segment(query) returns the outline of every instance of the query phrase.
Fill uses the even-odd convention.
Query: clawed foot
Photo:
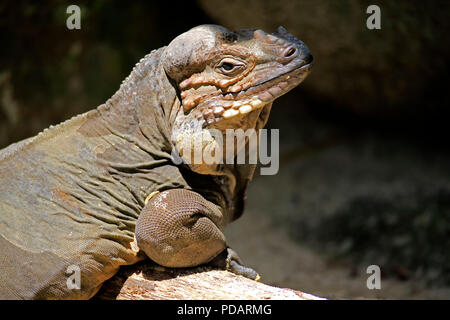
[[[254,270],[248,267],[245,267],[242,262],[237,253],[231,248],[227,248],[210,262],[207,264],[224,269],[231,272],[248,278],[256,281],[260,281],[260,275]]]

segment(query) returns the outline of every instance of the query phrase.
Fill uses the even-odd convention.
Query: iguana
[[[252,269],[244,267],[235,253],[228,247],[222,231],[224,226],[242,215],[247,185],[255,169],[255,164],[175,164],[174,149],[182,156],[191,138],[214,128],[222,132],[228,128],[261,128],[266,124],[273,100],[297,86],[309,72],[312,64],[312,57],[307,47],[281,27],[272,35],[261,30],[244,30],[232,32],[218,25],[200,25],[178,36],[167,46],[153,51],[138,62],[129,77],[124,80],[119,89],[105,104],[44,131],[36,136],[5,148],[0,154],[0,299],[86,299],[95,295],[104,281],[113,276],[121,265],[130,265],[148,257],[164,267],[190,267],[225,259],[227,269],[253,278],[257,275]],[[69,287],[69,279],[78,270],[80,287]]]

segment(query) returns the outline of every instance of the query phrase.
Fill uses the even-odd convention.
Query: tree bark
[[[216,300],[271,299],[294,300],[310,300],[323,299],[294,289],[273,287],[226,271],[214,269],[210,267],[204,267],[171,269],[162,267],[151,263],[146,262],[123,268],[112,278],[106,282],[95,298],[105,300],[115,299],[120,300],[141,300],[145,299],[154,300],[178,299],[193,300],[211,299]]]

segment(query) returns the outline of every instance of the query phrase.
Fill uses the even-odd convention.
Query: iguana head
[[[276,33],[269,34],[261,30],[243,30],[232,32],[223,27],[215,25],[202,25],[185,32],[173,40],[165,50],[162,61],[166,73],[174,82],[179,93],[181,105],[173,125],[173,139],[181,155],[186,148],[186,141],[200,134],[204,134],[211,130],[262,128],[266,123],[272,102],[299,84],[311,70],[312,56],[305,44],[293,36],[280,26]],[[204,145],[215,143],[212,136]]]

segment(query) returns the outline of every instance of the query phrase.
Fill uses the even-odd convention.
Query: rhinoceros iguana
[[[174,154],[186,160],[192,139],[213,129],[223,132],[228,128],[261,129],[267,121],[273,100],[297,86],[307,75],[312,64],[312,57],[306,46],[281,27],[271,35],[261,30],[244,30],[232,32],[218,25],[201,25],[181,34],[167,46],[153,51],[140,61],[111,98],[95,109],[45,130],[36,136],[10,146],[0,152],[0,299],[82,299],[92,297],[100,288],[103,282],[114,275],[121,265],[129,265],[149,257],[157,263],[167,267],[184,267],[201,265],[222,256],[227,260],[226,269],[254,278],[256,273],[240,264],[239,259],[228,247],[222,229],[242,214],[247,185],[253,174],[256,164],[180,163],[174,160]],[[80,287],[69,286],[69,277],[78,270]],[[200,148],[207,148],[214,144],[214,138],[210,137]]]

